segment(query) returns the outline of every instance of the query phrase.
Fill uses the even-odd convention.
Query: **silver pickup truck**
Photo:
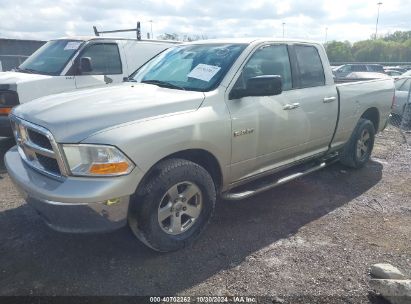
[[[375,135],[385,127],[391,109],[394,90],[393,80],[386,79],[335,85],[325,50],[320,44],[297,40],[253,39],[227,39],[182,44],[165,51],[148,62],[123,84],[105,88],[91,89],[45,97],[17,107],[10,116],[18,145],[5,154],[5,163],[10,176],[25,198],[43,217],[48,225],[57,230],[71,232],[106,231],[128,225],[139,239],[157,251],[170,251],[182,248],[197,238],[212,216],[217,198],[232,200],[246,198],[324,167],[337,160],[350,167],[360,168],[370,159]]]

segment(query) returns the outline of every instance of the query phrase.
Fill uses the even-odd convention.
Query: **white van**
[[[13,107],[21,103],[27,102],[43,96],[83,88],[121,82],[147,61],[159,53],[175,44],[175,42],[150,40],[92,37],[71,37],[49,41],[34,53],[12,72],[0,72],[0,136],[11,136],[11,129],[7,116]]]

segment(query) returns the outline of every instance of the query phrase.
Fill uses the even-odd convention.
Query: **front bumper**
[[[101,232],[114,230],[127,224],[127,217],[130,195],[135,191],[135,182],[139,181],[140,174],[109,178],[89,178],[69,177],[59,180],[44,175],[27,166],[20,156],[15,146],[5,154],[5,164],[10,177],[29,205],[35,208],[49,226],[56,230],[64,232]],[[111,204],[115,198],[115,203]]]
[[[12,130],[10,122],[8,116],[1,115],[0,118],[0,137],[12,137]]]

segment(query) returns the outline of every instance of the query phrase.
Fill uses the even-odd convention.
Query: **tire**
[[[213,215],[216,201],[216,189],[212,177],[204,168],[193,162],[181,159],[167,159],[156,165],[152,172],[154,172],[132,197],[128,218],[129,226],[138,239],[154,250],[162,252],[168,252],[181,249],[192,243],[204,229]]]
[[[349,140],[346,144],[342,153],[340,160],[342,164],[349,167],[358,169],[363,167],[369,160],[373,149],[375,137],[375,129],[373,123],[369,120],[361,118],[357,124]]]

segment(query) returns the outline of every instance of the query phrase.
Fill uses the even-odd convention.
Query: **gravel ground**
[[[369,292],[368,277],[369,265],[380,262],[388,262],[402,269],[406,275],[411,276],[411,149],[403,143],[396,128],[391,127],[378,136],[372,161],[362,170],[349,170],[337,164],[247,200],[236,202],[218,201],[215,217],[204,234],[192,247],[170,254],[155,253],[140,244],[126,228],[109,234],[75,235],[57,233],[47,228],[33,210],[24,203],[13,186],[0,162],[0,295],[250,295],[270,296],[269,303],[385,303],[385,301]],[[10,144],[3,141],[0,145],[4,151]]]

